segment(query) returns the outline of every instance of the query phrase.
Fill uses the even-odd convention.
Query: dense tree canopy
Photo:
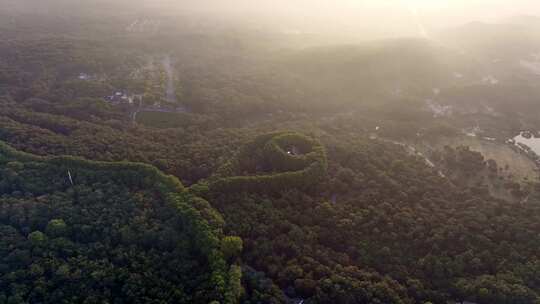
[[[9,303],[287,303],[318,303],[443,304],[466,301],[481,304],[540,304],[540,187],[537,180],[514,180],[497,162],[466,146],[438,148],[432,139],[461,137],[462,129],[481,124],[487,135],[501,136],[492,143],[501,144],[521,128],[539,130],[535,87],[511,85],[495,89],[482,83],[463,87],[455,78],[449,88],[433,88],[452,77],[448,62],[433,60],[438,47],[419,41],[393,41],[385,45],[287,50],[272,48],[261,37],[273,41],[282,36],[238,29],[218,35],[186,17],[148,16],[146,24],[160,24],[162,30],[129,29],[143,17],[127,12],[118,17],[86,5],[80,16],[9,16],[0,9],[0,140],[25,154],[0,143],[0,304]],[[442,101],[473,108],[472,113],[436,116],[428,107]],[[175,102],[166,99],[167,74],[161,61],[167,56],[173,58]],[[27,27],[17,26],[22,17]]]
[[[229,270],[225,259],[239,254],[242,241],[232,237],[225,238],[223,252],[218,239],[221,235],[220,218],[207,203],[190,195],[175,178],[164,175],[152,167],[134,164],[95,163],[71,158],[39,158],[17,152],[1,143],[0,150],[0,182],[2,195],[0,199],[0,231],[2,242],[0,250],[0,303],[207,303],[213,300],[235,303],[242,289],[234,284],[239,284],[240,277],[234,267]]]

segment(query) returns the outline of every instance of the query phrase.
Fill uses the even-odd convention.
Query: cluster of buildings
[[[78,79],[81,80],[91,80],[93,77],[90,75],[86,73],[81,72],[78,76]]]
[[[536,163],[536,164],[540,170],[540,138],[537,138],[532,132],[528,131],[524,131],[517,136],[513,138],[507,140],[507,143],[513,147],[517,148],[518,152],[522,152],[523,153]]]
[[[142,94],[135,94],[131,95],[125,92],[121,91],[118,91],[113,94],[105,97],[105,101],[106,101],[114,105],[127,104],[129,105],[138,104],[142,102],[143,96]]]

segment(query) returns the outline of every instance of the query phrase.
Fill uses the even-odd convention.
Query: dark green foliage
[[[515,66],[507,69],[514,84],[484,85],[462,86],[467,79],[455,80],[452,74],[459,70],[477,84],[483,69],[446,48],[414,39],[352,46],[288,50],[274,51],[280,35],[239,31],[206,32],[204,23],[191,33],[187,14],[181,18],[147,15],[162,25],[156,32],[126,32],[126,26],[141,18],[135,3],[120,6],[61,0],[77,13],[62,10],[60,19],[50,1],[35,4],[30,18],[0,9],[0,139],[21,150],[44,156],[73,155],[77,157],[37,157],[0,147],[0,303],[234,303],[239,299],[248,304],[275,303],[424,303],[445,304],[464,300],[482,304],[537,304],[540,292],[539,187],[532,182],[527,189],[515,181],[495,183],[497,166],[468,148],[448,149],[432,160],[443,167],[429,168],[422,159],[408,154],[390,140],[420,146],[434,138],[459,136],[462,129],[477,125],[500,140],[522,129],[538,130],[538,78],[524,77]],[[165,49],[176,61],[178,101],[191,113],[140,112],[135,123],[132,115],[138,105],[113,105],[102,98],[117,90],[138,94],[155,84],[155,88],[145,93],[143,106],[163,101],[163,82],[147,83],[144,68],[148,61],[159,61]],[[516,199],[509,202],[492,197],[483,183],[485,172],[493,176],[489,182],[509,189]],[[436,118],[426,107],[426,100],[455,107],[454,116]],[[495,113],[463,115],[459,112],[485,112],[489,105]],[[188,190],[175,178],[161,173],[154,166],[192,186]],[[510,52],[504,62],[526,57]],[[479,58],[498,58],[501,54],[497,50]],[[90,80],[77,79],[80,72],[91,74]],[[77,156],[99,161],[116,161],[121,163],[87,162]],[[290,132],[273,132],[277,129],[295,130]],[[209,202],[197,196],[211,197]]]
[[[160,112],[144,111],[137,114],[137,122],[141,124],[149,127],[166,129],[169,128],[182,128],[191,126],[195,124],[202,127],[210,125],[211,119],[204,116],[186,113],[176,113]]]
[[[16,151],[0,142],[0,184],[5,185],[7,180],[17,180],[1,190],[0,206],[0,288],[9,303],[104,303],[206,303],[216,300],[232,304],[242,295],[238,268],[230,268],[224,258],[237,253],[239,238],[232,238],[230,242],[219,240],[221,230],[209,205],[188,193],[176,178],[164,174],[147,164],[91,162],[72,157],[41,158]],[[224,246],[224,254],[220,245],[230,243],[235,246]],[[68,178],[68,170],[72,176],[73,186]]]
[[[320,142],[297,133],[285,132],[279,132],[260,135],[242,148],[234,159],[218,170],[218,174],[210,179],[209,188],[213,193],[237,193],[241,192],[276,193],[289,189],[303,189],[314,187],[324,176],[328,167],[325,149]],[[298,151],[299,155],[295,155],[285,149],[293,149]],[[234,175],[249,174],[244,176],[236,176]]]
[[[57,237],[68,237],[68,231],[69,229],[64,220],[60,219],[53,219],[48,222],[48,223],[45,229],[47,235],[54,238]]]
[[[179,177],[188,184],[210,176],[215,169],[221,165],[220,158],[229,156],[234,150],[227,143],[243,142],[244,138],[238,136],[234,130],[213,130],[206,132],[197,128],[168,130],[151,130],[140,127],[131,127],[131,123],[125,123],[118,121],[100,121],[93,123],[77,120],[64,116],[41,113],[15,107],[0,106],[0,138],[8,142],[16,148],[39,155],[75,155],[95,160],[110,161],[122,161],[126,160],[151,164],[168,173]]]
[[[235,258],[239,257],[242,251],[243,246],[242,239],[238,237],[229,236],[225,236],[221,241],[221,250],[223,253],[225,258],[229,260]]]
[[[308,299],[308,303],[444,303],[451,301],[465,300],[482,304],[505,303],[538,303],[540,286],[537,279],[533,279],[539,260],[537,249],[540,245],[537,233],[540,211],[537,200],[517,205],[491,197],[487,193],[455,186],[397,145],[364,139],[359,140],[325,137],[323,141],[328,150],[330,163],[327,177],[313,191],[290,191],[271,197],[255,193],[224,195],[212,200],[223,214],[229,231],[242,237],[244,244],[243,261],[271,278],[288,296]],[[472,167],[484,163],[474,155],[464,150],[461,163],[471,162]]]

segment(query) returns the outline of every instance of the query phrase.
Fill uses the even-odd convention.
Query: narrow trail
[[[175,72],[173,66],[173,61],[170,55],[165,55],[161,61],[161,65],[162,65],[167,77],[167,80],[165,88],[165,98],[167,102],[173,104],[177,104],[177,107],[173,109],[169,108],[150,106],[144,106],[141,101],[136,109],[130,114],[132,123],[136,124],[137,115],[139,112],[148,111],[160,112],[173,113],[183,113],[188,112],[188,109],[178,104],[178,100],[176,95],[175,76]]]
[[[401,146],[411,155],[414,155],[419,157],[423,159],[428,166],[436,170],[440,177],[445,178],[446,178],[445,174],[440,170],[439,170],[433,162],[423,153],[419,151],[413,146],[409,144],[392,140],[388,139],[381,138],[377,138],[378,140],[390,143]]]
[[[175,103],[177,102],[175,85],[174,84],[174,70],[172,66],[172,62],[171,57],[170,55],[166,55],[162,61],[162,63],[163,67],[167,75],[166,96],[167,101],[171,103]]]
[[[136,121],[137,115],[142,109],[143,108],[142,99],[139,102],[139,104],[137,108],[134,112],[133,111],[131,115],[132,123],[135,124],[136,124]]]

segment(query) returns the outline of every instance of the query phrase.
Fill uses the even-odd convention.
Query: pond
[[[528,147],[534,152],[538,155],[540,156],[540,138],[535,137],[529,132],[521,132],[519,135],[513,138],[516,144],[520,143]]]

